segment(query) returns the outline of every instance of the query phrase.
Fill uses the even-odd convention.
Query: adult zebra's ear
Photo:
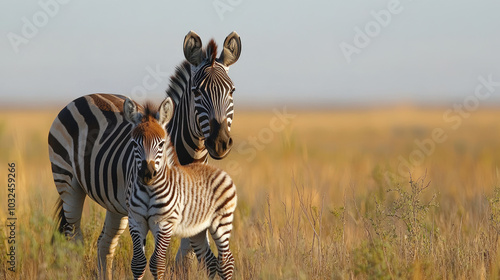
[[[202,44],[201,38],[200,38],[198,34],[191,30],[184,38],[183,49],[186,60],[190,63],[195,66],[197,66],[203,61]]]
[[[124,116],[126,120],[134,124],[135,125],[139,123],[142,118],[142,116],[140,112],[138,112],[138,109],[136,104],[134,101],[127,97],[124,103],[123,108]]]
[[[232,33],[227,36],[224,42],[223,49],[221,54],[219,60],[223,65],[228,66],[229,66],[235,63],[239,58],[241,51],[241,40],[238,34],[234,31]]]
[[[174,104],[171,98],[167,97],[161,104],[159,108],[158,113],[157,119],[160,124],[160,125],[164,126],[172,119],[174,111]]]

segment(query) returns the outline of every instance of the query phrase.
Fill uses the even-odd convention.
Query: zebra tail
[[[67,223],[63,208],[63,201],[60,196],[57,200],[55,207],[54,213],[53,215],[56,222],[58,228],[58,232],[62,234],[63,233],[64,233],[65,226]],[[53,245],[54,241],[54,237],[53,235],[51,242]]]

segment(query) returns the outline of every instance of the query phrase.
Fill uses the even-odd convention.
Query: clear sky
[[[78,96],[95,92],[118,93],[130,96],[148,75],[154,78],[145,91],[147,97],[157,101],[161,99],[176,65],[183,60],[182,41],[189,30],[197,31],[205,44],[212,37],[222,46],[224,38],[234,29],[242,39],[242,53],[239,61],[231,67],[230,73],[237,90],[234,96],[236,104],[252,106],[281,104],[338,106],[347,104],[448,103],[460,101],[473,94],[481,76],[500,82],[500,0],[482,1],[450,0],[444,1],[390,0],[270,1],[255,0],[155,1],[137,1],[58,0],[22,1],[7,0],[0,3],[0,92],[2,105],[19,104],[63,106]],[[488,102],[500,102],[500,85]]]

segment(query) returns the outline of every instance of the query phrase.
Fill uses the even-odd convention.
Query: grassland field
[[[448,108],[419,108],[408,105],[382,108],[329,110],[287,110],[287,115],[283,116],[283,109],[254,111],[236,110],[232,129],[235,145],[230,155],[225,160],[209,162],[229,171],[237,186],[239,199],[230,246],[236,260],[235,279],[499,279],[500,191],[500,110],[493,108],[470,112],[470,116],[444,116]],[[53,182],[48,158],[47,133],[58,110],[32,111],[3,110],[0,115],[0,279],[95,279],[97,275],[97,255],[96,242],[104,221],[104,209],[87,199],[84,210],[82,224],[85,241],[83,245],[67,242],[59,235],[55,235],[55,245],[50,245],[55,229],[53,210],[58,195]],[[15,272],[9,271],[10,236],[8,202],[8,164],[14,162],[16,167],[15,206]],[[131,279],[130,263],[132,254],[130,237],[128,231],[121,237],[114,263],[115,279]],[[169,270],[167,277],[175,279],[206,279],[204,275],[194,263],[185,271]],[[180,239],[174,238],[168,253],[168,266],[173,266]],[[149,235],[147,249],[148,257],[152,252],[152,241]],[[148,270],[145,279],[153,279]]]

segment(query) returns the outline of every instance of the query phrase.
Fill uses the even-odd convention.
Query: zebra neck
[[[167,129],[172,141],[174,144],[178,158],[180,164],[184,165],[195,162],[206,162],[208,155],[204,142],[205,140],[198,122],[196,118],[194,96],[188,83],[183,88],[183,92],[175,109],[173,118],[169,123]]]

